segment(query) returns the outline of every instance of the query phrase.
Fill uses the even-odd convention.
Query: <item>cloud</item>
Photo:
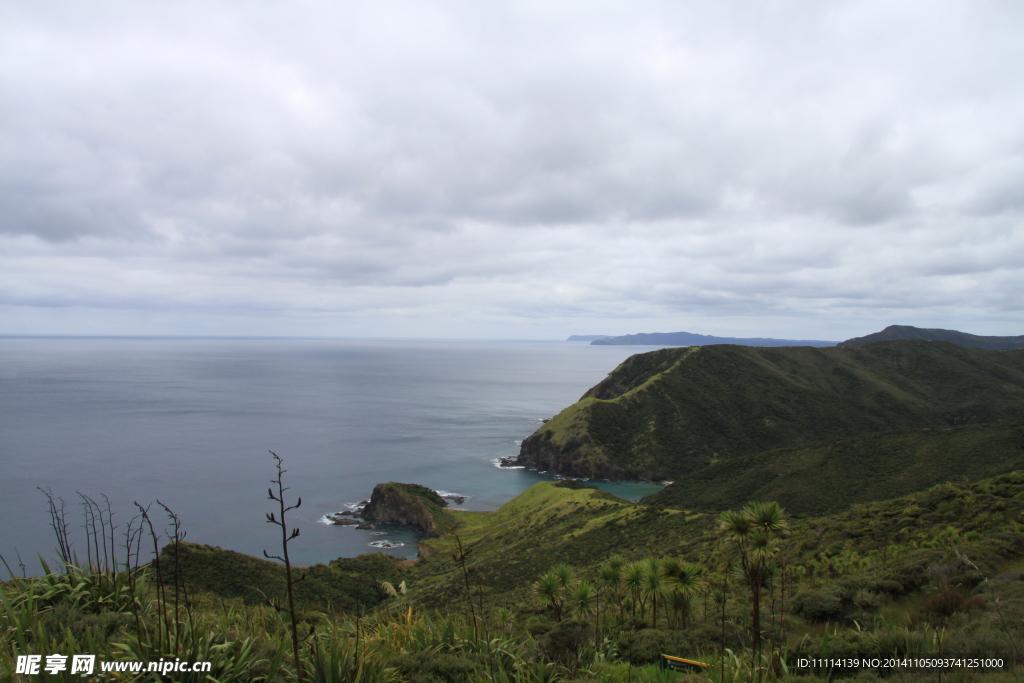
[[[1022,12],[1002,2],[773,4],[769,7],[708,3],[504,3],[486,10],[463,2],[359,4],[309,3],[98,3],[9,7],[0,13],[0,250],[0,303],[18,307],[81,307],[179,311],[204,310],[417,317],[518,320],[666,320],[728,318],[736,328],[765,317],[817,319],[824,325],[855,315],[882,322],[968,310],[995,325],[1019,324],[1024,160],[1024,88],[1011,65],[1022,62]]]

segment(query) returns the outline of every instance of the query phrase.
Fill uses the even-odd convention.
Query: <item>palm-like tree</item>
[[[581,580],[572,587],[571,595],[573,610],[578,617],[585,619],[595,610],[597,597],[596,591],[592,583],[586,580]]]
[[[547,601],[553,610],[557,621],[561,621],[566,606],[573,588],[577,583],[574,569],[571,565],[560,563],[538,578],[533,587],[534,593]]]
[[[672,598],[670,605],[677,615],[680,628],[685,628],[693,597],[699,593],[704,586],[704,581],[701,575],[702,571],[700,564],[688,562],[676,561],[667,565],[663,562],[662,566],[668,580],[671,594],[677,594],[678,598]]]
[[[734,543],[739,561],[738,570],[750,589],[752,633],[752,649],[759,654],[761,637],[760,616],[761,590],[769,573],[771,560],[778,551],[779,545],[778,538],[786,528],[785,511],[776,502],[750,503],[740,511],[727,511],[720,516],[720,531]]]
[[[558,579],[553,572],[549,571],[538,578],[533,588],[535,594],[547,601],[553,610],[557,621],[561,621],[562,611],[562,590]]]
[[[688,599],[677,589],[673,587],[665,592],[664,597],[664,603],[667,610],[669,610],[672,616],[668,617],[669,624],[669,628],[681,628],[682,622],[679,615],[684,615],[688,608]]]
[[[638,562],[626,565],[623,569],[623,580],[625,589],[632,599],[631,612],[631,616],[635,619],[635,610],[638,602],[642,611],[644,606],[641,598],[643,594],[643,586],[645,570],[643,564]]]
[[[619,606],[620,620],[622,616],[622,602],[620,593],[622,584],[622,569],[625,563],[620,557],[613,557],[608,559],[604,565],[599,569],[598,576],[598,585],[606,597],[604,601],[606,605],[610,598],[614,598]]]
[[[662,577],[660,564],[656,558],[650,558],[642,563],[643,572],[642,577],[642,594],[645,598],[650,600],[651,608],[651,620],[653,629],[657,627],[657,614],[658,598],[661,594],[664,588],[664,583]]]
[[[575,581],[575,570],[571,565],[564,563],[559,563],[550,571],[556,578],[560,586],[564,591],[568,591],[571,586]]]

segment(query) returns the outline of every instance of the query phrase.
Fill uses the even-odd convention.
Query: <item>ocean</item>
[[[39,573],[37,553],[53,558],[56,545],[42,488],[63,500],[77,551],[84,558],[83,516],[79,494],[110,500],[119,539],[139,505],[165,504],[181,518],[187,540],[259,556],[279,553],[280,532],[264,516],[276,508],[266,494],[275,473],[271,450],[283,458],[288,501],[302,500],[301,507],[288,513],[288,524],[302,531],[289,547],[295,563],[310,564],[377,550],[379,545],[394,545],[386,552],[414,558],[418,536],[410,530],[381,526],[369,531],[327,524],[324,516],[368,499],[376,482],[411,482],[466,496],[462,509],[490,511],[547,476],[523,469],[499,469],[496,459],[517,454],[521,440],[603,378],[628,356],[645,349],[566,342],[494,341],[121,338],[0,338],[0,552],[17,572],[19,555],[30,575]],[[653,484],[607,482],[601,487],[633,500],[660,488]],[[154,505],[150,514],[162,524],[163,512]]]

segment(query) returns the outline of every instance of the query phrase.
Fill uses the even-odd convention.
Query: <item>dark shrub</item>
[[[657,662],[662,654],[685,657],[694,654],[689,639],[685,633],[680,631],[670,631],[651,629],[645,629],[635,632],[624,634],[618,642],[618,648],[622,659],[636,665],[648,664]]]
[[[985,601],[979,597],[973,597],[969,598],[956,588],[948,588],[940,593],[930,596],[921,608],[921,616],[931,623],[941,623],[957,612],[965,612],[975,609],[984,609],[986,605]]]
[[[884,579],[876,582],[876,590],[884,593],[890,596],[895,597],[901,595],[905,592],[902,584],[897,581],[889,579]]]
[[[794,613],[810,621],[815,622],[837,620],[843,617],[843,601],[839,587],[832,587],[821,589],[806,589],[799,592],[793,597],[792,608]]]
[[[596,489],[596,486],[585,483],[586,482],[570,479],[566,479],[555,482],[554,486],[564,488],[576,490],[581,489]]]
[[[721,625],[708,622],[694,624],[685,631],[692,652],[716,652],[723,646]],[[736,628],[726,628],[724,647],[736,651],[742,647],[742,641]]]
[[[440,653],[427,651],[397,656],[390,659],[388,665],[396,668],[402,673],[402,680],[412,683],[468,683],[479,680],[479,673],[487,670],[487,663],[482,658],[466,653]]]
[[[902,587],[902,593],[908,593],[917,590],[929,582],[930,578],[929,571],[930,563],[924,558],[916,558],[913,560],[909,561],[889,572],[885,578],[888,580],[898,582]]]
[[[526,624],[526,629],[529,634],[535,638],[543,635],[547,633],[552,629],[552,625],[545,620],[541,620],[534,618],[530,618]]]
[[[538,645],[548,660],[566,663],[578,662],[585,646],[593,636],[593,629],[589,623],[578,621],[565,621],[560,623],[538,641]]]
[[[130,632],[135,630],[135,622],[131,613],[109,612],[98,614],[83,613],[79,608],[64,603],[51,610],[40,612],[40,620],[50,628],[58,632],[65,629],[69,630],[80,643],[90,637],[100,642],[107,641],[120,632]]]

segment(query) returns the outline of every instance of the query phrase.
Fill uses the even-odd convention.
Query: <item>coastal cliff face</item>
[[[415,484],[404,484],[392,482],[376,484],[369,501],[361,515],[366,521],[392,524],[416,528],[429,538],[441,536],[447,514],[441,509],[447,506],[447,502],[434,491],[426,487]]]
[[[573,477],[645,480],[680,479],[716,463],[780,448],[800,447],[820,441],[849,438],[891,430],[1024,421],[1024,350],[990,351],[967,348],[946,342],[909,340],[828,348],[793,347],[763,348],[726,345],[668,349],[632,356],[601,382],[523,441],[516,464]]]

